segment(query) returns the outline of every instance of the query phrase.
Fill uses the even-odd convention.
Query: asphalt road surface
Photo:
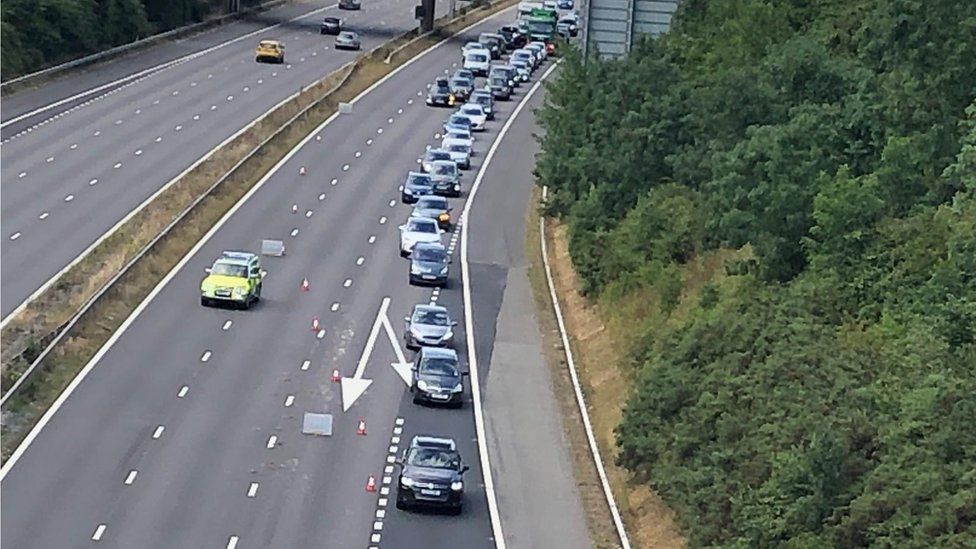
[[[2,184],[0,271],[0,314],[4,317],[152,194],[230,136],[293,93],[354,59],[360,52],[335,51],[332,36],[319,35],[319,23],[326,14],[345,18],[347,29],[361,33],[364,51],[415,27],[412,0],[367,0],[360,11],[338,11],[332,1],[317,0],[284,6],[213,31],[129,56],[29,91],[4,98],[0,177]],[[262,38],[278,38],[286,43],[286,65],[255,63],[255,45]],[[149,70],[140,78],[113,85],[119,79]],[[105,86],[100,92],[74,99],[77,94]],[[447,12],[447,1],[438,1],[438,16]],[[32,114],[45,106],[63,102],[60,106]]]
[[[512,18],[511,10],[427,54],[356,102],[353,114],[339,116],[295,154],[227,220],[156,295],[100,359],[41,431],[3,472],[2,547],[303,547],[488,548],[493,543],[468,383],[465,404],[459,411],[412,405],[405,385],[389,365],[396,358],[393,346],[380,336],[365,370],[373,385],[343,414],[339,386],[330,380],[334,367],[351,376],[383,298],[390,297],[389,317],[400,336],[404,317],[415,303],[435,300],[463,319],[456,237],[444,235],[453,251],[450,286],[441,292],[407,285],[408,261],[399,258],[397,226],[410,212],[399,200],[398,186],[428,145],[436,145],[442,122],[449,112],[424,106],[427,82],[459,64],[458,46],[465,40]],[[485,260],[501,241],[514,251],[511,228],[524,224],[525,204],[512,201],[502,179],[485,179],[473,211],[470,231],[473,321],[481,382],[487,382],[507,268]],[[389,456],[417,433],[452,436],[471,469],[466,475],[465,509],[461,517],[395,510],[387,485]],[[199,307],[198,288],[205,269],[223,249],[257,249],[265,237],[285,240],[287,256],[264,259],[265,279],[262,302],[248,312]],[[473,168],[463,178],[465,196],[452,202],[458,213],[491,141],[529,86],[523,86],[512,102],[498,103],[499,117],[478,138]],[[331,438],[301,434],[302,415],[305,411],[331,413],[337,422]],[[566,458],[551,463],[554,478],[568,478]],[[455,337],[462,363],[467,362],[463,323]],[[370,474],[379,481],[379,494],[364,490]],[[367,436],[355,434],[360,417],[367,421]],[[319,317],[322,336],[311,330],[312,317]],[[298,289],[307,277],[309,292]]]

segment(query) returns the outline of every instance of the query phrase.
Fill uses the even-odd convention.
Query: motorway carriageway
[[[3,198],[0,208],[0,278],[0,315],[4,318],[143,202],[218,145],[290,95],[344,65],[362,52],[334,51],[333,36],[319,35],[319,24],[325,15],[345,17],[348,29],[360,32],[365,51],[415,27],[413,0],[364,0],[361,11],[337,11],[334,2],[318,0],[278,8],[259,15],[260,24],[240,22],[176,43],[163,45],[4,99],[0,176]],[[161,52],[181,53],[195,57],[16,122],[19,117],[83,91],[173,60],[160,58]],[[286,65],[255,63],[255,46],[262,38],[279,38],[286,43]],[[439,16],[447,12],[447,0],[437,2]],[[198,44],[196,54],[185,51],[186,44]]]
[[[512,18],[511,9],[427,54],[356,102],[353,114],[337,117],[289,159],[184,265],[110,347],[31,443],[4,468],[3,546],[27,548],[107,546],[112,547],[494,547],[482,479],[469,382],[462,410],[413,406],[404,383],[389,365],[396,354],[381,334],[365,371],[373,385],[345,414],[337,385],[329,379],[334,367],[351,376],[383,298],[390,297],[389,317],[400,337],[404,318],[415,303],[437,301],[463,320],[457,238],[448,232],[445,243],[454,246],[450,286],[441,292],[407,285],[408,262],[398,256],[398,227],[410,210],[399,202],[398,186],[428,145],[436,145],[447,111],[424,106],[426,86],[435,76],[455,71],[461,43]],[[384,485],[389,455],[419,433],[453,436],[471,469],[466,475],[466,507],[461,517],[399,511],[382,495],[364,491],[369,474]],[[281,258],[265,258],[264,300],[249,312],[200,308],[197,290],[205,268],[223,249],[257,249],[265,237],[285,240],[288,254]],[[500,278],[478,266],[473,272],[472,303],[480,381],[486,378],[504,275]],[[506,203],[504,181],[486,181],[474,208],[491,210],[492,224],[480,224],[470,236],[472,249],[497,245],[509,226],[524,223],[524,209],[490,209]],[[463,177],[464,197],[451,201],[457,215],[494,136],[529,87],[524,84],[513,101],[496,103],[498,116],[477,139],[472,168]],[[304,411],[334,413],[335,434],[330,439],[300,434]],[[463,364],[468,362],[463,322],[454,339]],[[354,434],[360,417],[367,419],[367,437]],[[309,328],[315,316],[321,318],[322,338]],[[304,277],[311,283],[308,293],[298,290]]]

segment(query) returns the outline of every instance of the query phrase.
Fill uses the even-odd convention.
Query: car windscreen
[[[433,310],[419,310],[414,313],[412,320],[413,323],[437,326],[447,326],[449,322],[449,317],[445,311]]]
[[[407,463],[413,466],[431,468],[458,470],[460,463],[459,455],[455,452],[431,448],[412,448],[408,455]]]
[[[461,109],[461,113],[465,115],[477,116],[481,116],[483,113],[481,109],[477,107],[469,107]]]
[[[419,367],[420,373],[433,375],[444,376],[457,377],[458,373],[455,360],[451,358],[435,358],[427,357],[422,360]]]
[[[476,63],[482,63],[487,61],[487,57],[485,55],[479,54],[470,54],[468,57],[469,60]]]
[[[408,185],[421,186],[431,186],[432,184],[431,178],[427,175],[423,174],[411,174],[408,178]]]
[[[236,277],[247,277],[247,270],[245,266],[225,263],[216,263],[211,270],[211,274]]]
[[[437,262],[443,262],[446,257],[444,250],[437,248],[428,248],[424,247],[415,249],[412,258],[420,261]]]
[[[470,119],[465,116],[457,115],[452,115],[449,121],[450,124],[458,125],[468,127],[471,123]]]
[[[427,158],[432,161],[443,160],[450,160],[450,154],[445,151],[432,151],[427,153]]]
[[[505,87],[507,85],[507,81],[503,78],[492,78],[490,83],[493,85],[501,87]]]
[[[453,152],[467,153],[471,152],[468,146],[463,144],[453,144],[449,146],[449,150]]]
[[[407,229],[411,232],[420,233],[435,233],[438,231],[435,223],[430,221],[410,220],[408,223]]]
[[[416,205],[417,208],[424,209],[434,209],[446,211],[448,206],[446,198],[434,196],[428,196],[420,199]]]
[[[434,173],[437,175],[454,175],[456,172],[456,165],[447,163],[442,164],[435,165]]]

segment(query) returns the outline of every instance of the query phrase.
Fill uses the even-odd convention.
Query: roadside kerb
[[[588,443],[592,456],[614,524],[619,540],[623,549],[631,549],[631,545],[618,507],[610,485],[589,416],[584,395],[580,383],[564,319],[556,291],[548,255],[545,227],[545,216],[540,216],[539,223],[541,252],[546,279],[554,314],[556,318],[569,373],[575,394],[577,404],[584,426]],[[542,201],[544,205],[548,197],[548,189],[543,186]]]
[[[32,73],[9,79],[0,83],[0,95],[4,96],[26,88],[38,86],[49,79],[60,77],[64,73],[103,61],[109,60],[153,46],[170,39],[178,39],[235,21],[256,13],[262,12],[296,0],[271,0],[235,13],[227,14],[203,21],[156,34],[125,44],[69,61]]]
[[[390,51],[402,37],[374,49],[360,57],[352,64],[321,80],[319,85],[343,70],[347,71],[342,78],[343,85],[330,86],[329,91],[317,90],[311,94],[317,96],[273,131],[271,136],[263,140],[221,175],[216,182],[210,184],[202,195],[195,196],[190,206],[181,209],[181,213],[167,224],[164,231],[155,234],[147,245],[143,247],[110,278],[110,282],[99,288],[68,321],[58,326],[65,329],[56,332],[55,341],[45,347],[29,367],[29,373],[18,379],[15,386],[3,396],[3,405],[16,398],[17,394],[33,384],[29,377],[45,370],[45,366],[58,357],[65,358],[65,348],[56,356],[51,354],[62,343],[69,347],[80,345],[85,348],[67,356],[73,361],[86,360],[95,353],[95,345],[105,341],[115,332],[120,314],[127,314],[131,309],[120,311],[113,315],[93,315],[98,306],[111,302],[112,290],[119,290],[114,293],[117,302],[130,301],[139,293],[138,288],[127,292],[127,280],[140,288],[147,287],[142,295],[149,291],[149,283],[158,280],[158,276],[149,280],[132,281],[132,270],[144,263],[151,251],[164,244],[173,231],[181,227],[181,221],[193,212],[201,210],[200,204],[225,186],[228,180],[240,174],[244,174],[242,178],[251,182],[247,187],[253,186],[255,178],[265,171],[248,172],[248,162],[268,149],[287,143],[290,136],[293,145],[295,130],[302,130],[296,122],[308,123],[308,113],[317,107],[325,106],[325,112],[314,113],[316,118],[324,118],[335,109],[339,102],[347,100],[396,69],[383,61]],[[451,35],[464,31],[468,27],[457,29],[474,21],[473,25],[515,3],[514,0],[506,0],[489,6],[481,10],[472,10],[465,15],[445,24],[451,27],[443,31]],[[3,444],[3,455],[7,456],[13,445],[20,441],[22,432],[33,425],[36,419],[13,418],[20,420],[17,437],[9,432],[8,410],[4,410],[4,422],[5,438],[11,442]],[[396,48],[411,58],[420,52],[431,42],[430,37],[411,37],[407,43],[413,48]],[[35,416],[43,414],[49,405],[44,402],[35,402],[30,399],[20,405]],[[307,92],[316,85],[307,87],[294,97],[292,102],[309,101]],[[58,391],[62,390],[74,376],[72,375],[59,384]],[[21,329],[20,334],[30,336],[34,331]],[[355,80],[363,71],[367,72],[363,80]],[[58,376],[51,372],[51,377],[64,376],[65,372],[58,372]],[[150,266],[144,268],[155,275],[155,270]],[[93,261],[101,262],[102,258],[94,256]],[[247,192],[236,188],[240,195]],[[275,138],[286,143],[275,143]],[[106,244],[115,244],[109,239]],[[138,224],[142,220],[132,220]],[[24,357],[22,352],[16,357]],[[282,105],[282,109],[289,106],[293,105]]]

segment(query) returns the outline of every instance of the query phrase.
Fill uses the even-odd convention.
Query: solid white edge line
[[[246,202],[299,151],[320,132],[339,116],[338,110],[314,129],[269,170],[238,202],[234,204],[164,277],[125,320],[68,385],[32,429],[0,469],[0,483],[4,479],[36,437],[95,366],[162,290],[189,261]],[[349,102],[354,104],[418,60],[447,43],[454,37],[514,9],[506,8],[458,31],[410,59],[370,86]]]
[[[72,268],[82,261],[100,245],[134,217],[139,214],[157,198],[190,172],[209,159],[218,151],[232,141],[256,125],[273,112],[284,104],[297,96],[299,91],[290,95],[254,120],[227,138],[215,147],[206,153],[148,197],[99,237],[76,257],[33,292],[20,304],[0,321],[0,330],[4,327],[31,303],[47,290]]]
[[[547,77],[551,74],[557,65],[557,60],[540,78],[527,93],[508,118],[496,137],[485,158],[474,182],[460,217],[462,229],[461,234],[461,263],[466,340],[475,422],[483,480],[488,504],[494,540],[496,549],[505,549],[505,543],[492,476],[480,391],[480,384],[475,346],[469,266],[468,259],[468,237],[469,231],[468,216],[478,190],[485,174],[499,146],[516,118]]]
[[[593,460],[601,482],[608,506],[611,512],[619,540],[624,549],[630,549],[631,545],[608,479],[594,434],[586,406],[585,397],[580,385],[572,350],[558,298],[556,292],[548,255],[545,228],[545,218],[540,216],[540,232],[541,250],[548,287],[554,311],[557,321],[564,351],[579,410],[582,417]],[[547,188],[543,188],[543,197],[547,195]]]
[[[210,47],[157,65],[128,75],[108,83],[84,91],[49,104],[0,123],[0,129],[17,122],[37,115],[62,105],[107,89],[153,73],[161,71],[211,53],[237,42],[308,17],[314,16],[327,10],[337,8],[336,3],[312,11],[283,22],[256,30]]]

